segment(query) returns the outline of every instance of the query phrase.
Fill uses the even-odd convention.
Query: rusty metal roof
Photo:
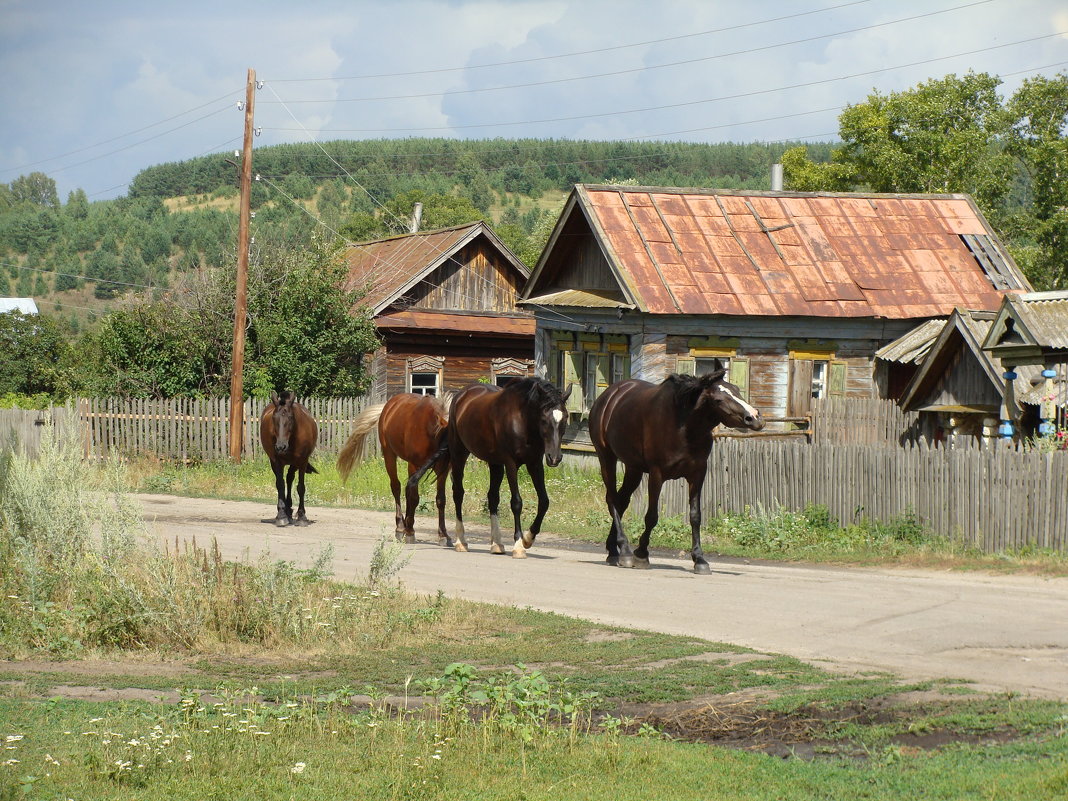
[[[823,194],[784,192],[736,192],[684,189],[578,185],[564,215],[580,206],[626,296],[642,311],[661,314],[918,318],[949,315],[955,308],[997,309],[1005,291],[1031,289],[966,195]],[[524,295],[550,293],[558,289],[545,266],[551,259],[552,239]]]
[[[410,289],[463,247],[480,235],[485,236],[496,246],[525,280],[530,272],[483,221],[460,226],[402,235],[350,245],[347,254],[349,266],[348,287],[353,288],[366,287],[365,303],[377,314]]]

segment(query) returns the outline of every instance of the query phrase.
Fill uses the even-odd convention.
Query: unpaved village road
[[[630,570],[606,566],[601,549],[570,544],[548,534],[542,535],[525,560],[489,555],[486,528],[469,525],[470,554],[437,547],[433,521],[425,516],[416,520],[418,544],[406,547],[412,558],[398,576],[404,588],[420,593],[443,591],[447,596],[552,611],[601,623],[690,636],[794,656],[824,668],[849,672],[883,670],[908,679],[947,678],[969,680],[982,689],[1014,691],[1040,697],[1068,699],[1068,580],[924,571],[849,569],[711,560],[712,575],[694,576],[688,559],[656,556],[651,570]],[[311,507],[311,526],[275,528],[273,505],[141,494],[147,520],[155,535],[172,543],[175,538],[209,544],[214,536],[226,558],[256,557],[267,549],[276,558],[309,565],[325,543],[334,546],[334,574],[343,581],[365,578],[375,542],[393,527],[392,513]]]

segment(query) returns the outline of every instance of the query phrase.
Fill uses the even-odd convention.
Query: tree
[[[1023,220],[1023,227],[1033,243],[1033,251],[1026,254],[1035,285],[1049,287],[1068,286],[1068,138],[1064,135],[1068,124],[1068,75],[1061,73],[1053,78],[1037,77],[1025,80],[1008,104],[1009,117],[1012,121],[1009,150],[1023,162],[1029,180],[1031,201],[1030,218]]]
[[[0,314],[0,394],[12,393],[28,395],[47,394],[56,398],[64,398],[70,382],[59,366],[67,348],[67,337],[56,322],[50,318],[13,311]]]
[[[26,176],[22,176],[12,181],[9,188],[14,203],[24,202],[57,210],[60,206],[55,181],[43,173],[39,172],[33,172]]]

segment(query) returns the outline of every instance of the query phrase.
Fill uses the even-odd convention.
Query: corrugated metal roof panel
[[[1055,348],[1068,348],[1068,291],[1056,292],[1029,293],[1010,297],[1009,301],[1017,311],[1022,321],[1040,345]]]
[[[580,194],[608,239],[621,270],[641,295],[641,303],[652,313],[702,314],[707,307],[723,307],[723,299],[702,300],[699,293],[724,289],[721,282],[714,288],[697,276],[720,269],[743,314],[825,316],[830,300],[849,301],[835,306],[841,316],[881,316],[899,319],[950,313],[954,307],[995,309],[1015,273],[1000,252],[987,246],[994,238],[965,196],[809,195],[793,193],[738,193],[650,188],[585,186]]]

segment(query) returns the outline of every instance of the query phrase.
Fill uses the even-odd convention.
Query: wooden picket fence
[[[159,400],[116,398],[80,399],[73,401],[65,407],[55,407],[46,411],[0,410],[0,441],[7,442],[13,435],[28,452],[36,452],[44,426],[53,422],[61,436],[77,436],[85,457],[90,460],[101,460],[114,456],[125,458],[147,455],[170,461],[199,462],[229,458],[229,399],[177,399]],[[340,450],[351,433],[354,421],[367,404],[364,398],[337,398],[333,399],[300,399],[316,419],[319,429],[317,452],[333,454]],[[268,401],[252,400],[244,402],[243,455],[249,457],[263,454],[258,437],[260,416]],[[368,439],[369,453],[377,453],[377,440],[372,436]]]
[[[1030,547],[1068,551],[1068,452],[1041,453],[1001,447],[955,449],[918,447],[890,448],[873,445],[806,444],[801,442],[721,440],[714,447],[702,496],[703,513],[708,517],[719,512],[740,513],[747,508],[772,512],[782,508],[799,512],[810,504],[824,504],[838,521],[849,524],[863,518],[885,522],[912,513],[931,531],[989,552]],[[688,514],[687,486],[682,480],[666,482],[661,497],[661,516]],[[645,513],[644,483],[635,499],[635,514]]]

